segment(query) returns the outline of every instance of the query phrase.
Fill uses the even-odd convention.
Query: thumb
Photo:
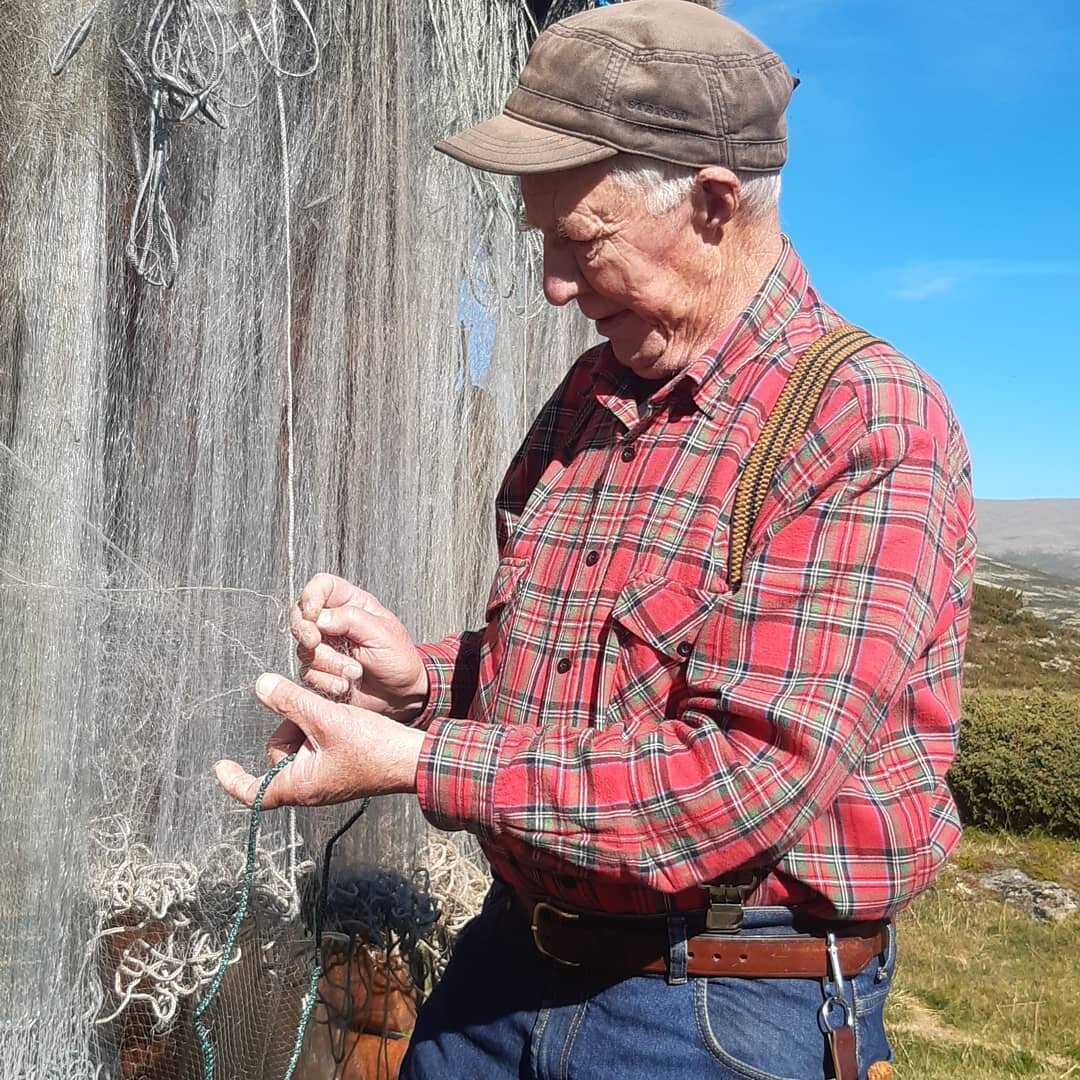
[[[398,619],[369,594],[363,594],[351,602],[335,607],[324,608],[317,618],[315,625],[324,635],[345,637],[358,644],[373,644],[386,643],[389,637],[394,635]]]
[[[325,731],[328,723],[333,723],[337,706],[318,694],[274,673],[265,673],[256,681],[255,690],[258,700],[293,726],[283,725],[271,741],[276,749],[284,744],[278,736],[289,735],[287,740],[295,751],[306,738],[312,749],[318,749],[323,741],[320,737]]]

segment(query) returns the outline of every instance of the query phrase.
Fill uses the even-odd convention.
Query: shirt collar
[[[737,372],[776,341],[792,318],[803,305],[809,285],[807,272],[787,237],[782,235],[782,247],[777,261],[746,308],[731,322],[709,349],[652,395],[651,403],[658,407],[680,388],[688,392],[695,405],[710,418],[714,416]],[[628,373],[615,359],[606,343],[597,361],[596,399],[626,422],[635,406],[626,401],[629,382]]]

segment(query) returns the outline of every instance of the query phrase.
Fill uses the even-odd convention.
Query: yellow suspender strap
[[[805,436],[829,379],[840,365],[866,347],[880,341],[859,328],[845,325],[829,331],[812,343],[801,356],[781,392],[743,469],[738,486],[731,523],[728,562],[728,581],[731,592],[737,591],[741,584],[746,553],[753,528],[779,465],[796,447]]]

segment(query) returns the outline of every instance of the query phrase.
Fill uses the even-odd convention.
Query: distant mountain
[[[1030,567],[1058,577],[1080,582],[1080,499],[996,500],[976,499],[978,526],[979,554],[1022,568]]]

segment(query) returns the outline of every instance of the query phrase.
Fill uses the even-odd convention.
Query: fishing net
[[[0,702],[0,1077],[198,1080],[210,1074],[195,1014],[201,1008],[217,1078],[279,1078],[290,1068],[297,1028],[309,1007],[316,921],[323,936],[323,973],[297,1077],[390,1076],[419,999],[438,977],[450,941],[486,887],[474,853],[429,835],[409,799],[379,799],[337,843],[325,889],[320,885],[326,841],[343,825],[348,808],[264,814],[251,841],[248,814],[219,793],[209,770],[226,755],[258,771],[273,722],[250,692],[261,671],[293,672],[286,610],[309,575],[328,570],[367,586],[423,640],[477,621],[491,565],[490,494],[526,423],[581,342],[564,315],[543,309],[534,240],[518,230],[514,182],[472,174],[429,150],[435,138],[500,106],[533,34],[529,10],[514,0],[100,0],[23,0],[0,7],[0,61],[8,86],[0,101],[0,652],[6,676]],[[357,1009],[384,1035],[366,1044]]]

